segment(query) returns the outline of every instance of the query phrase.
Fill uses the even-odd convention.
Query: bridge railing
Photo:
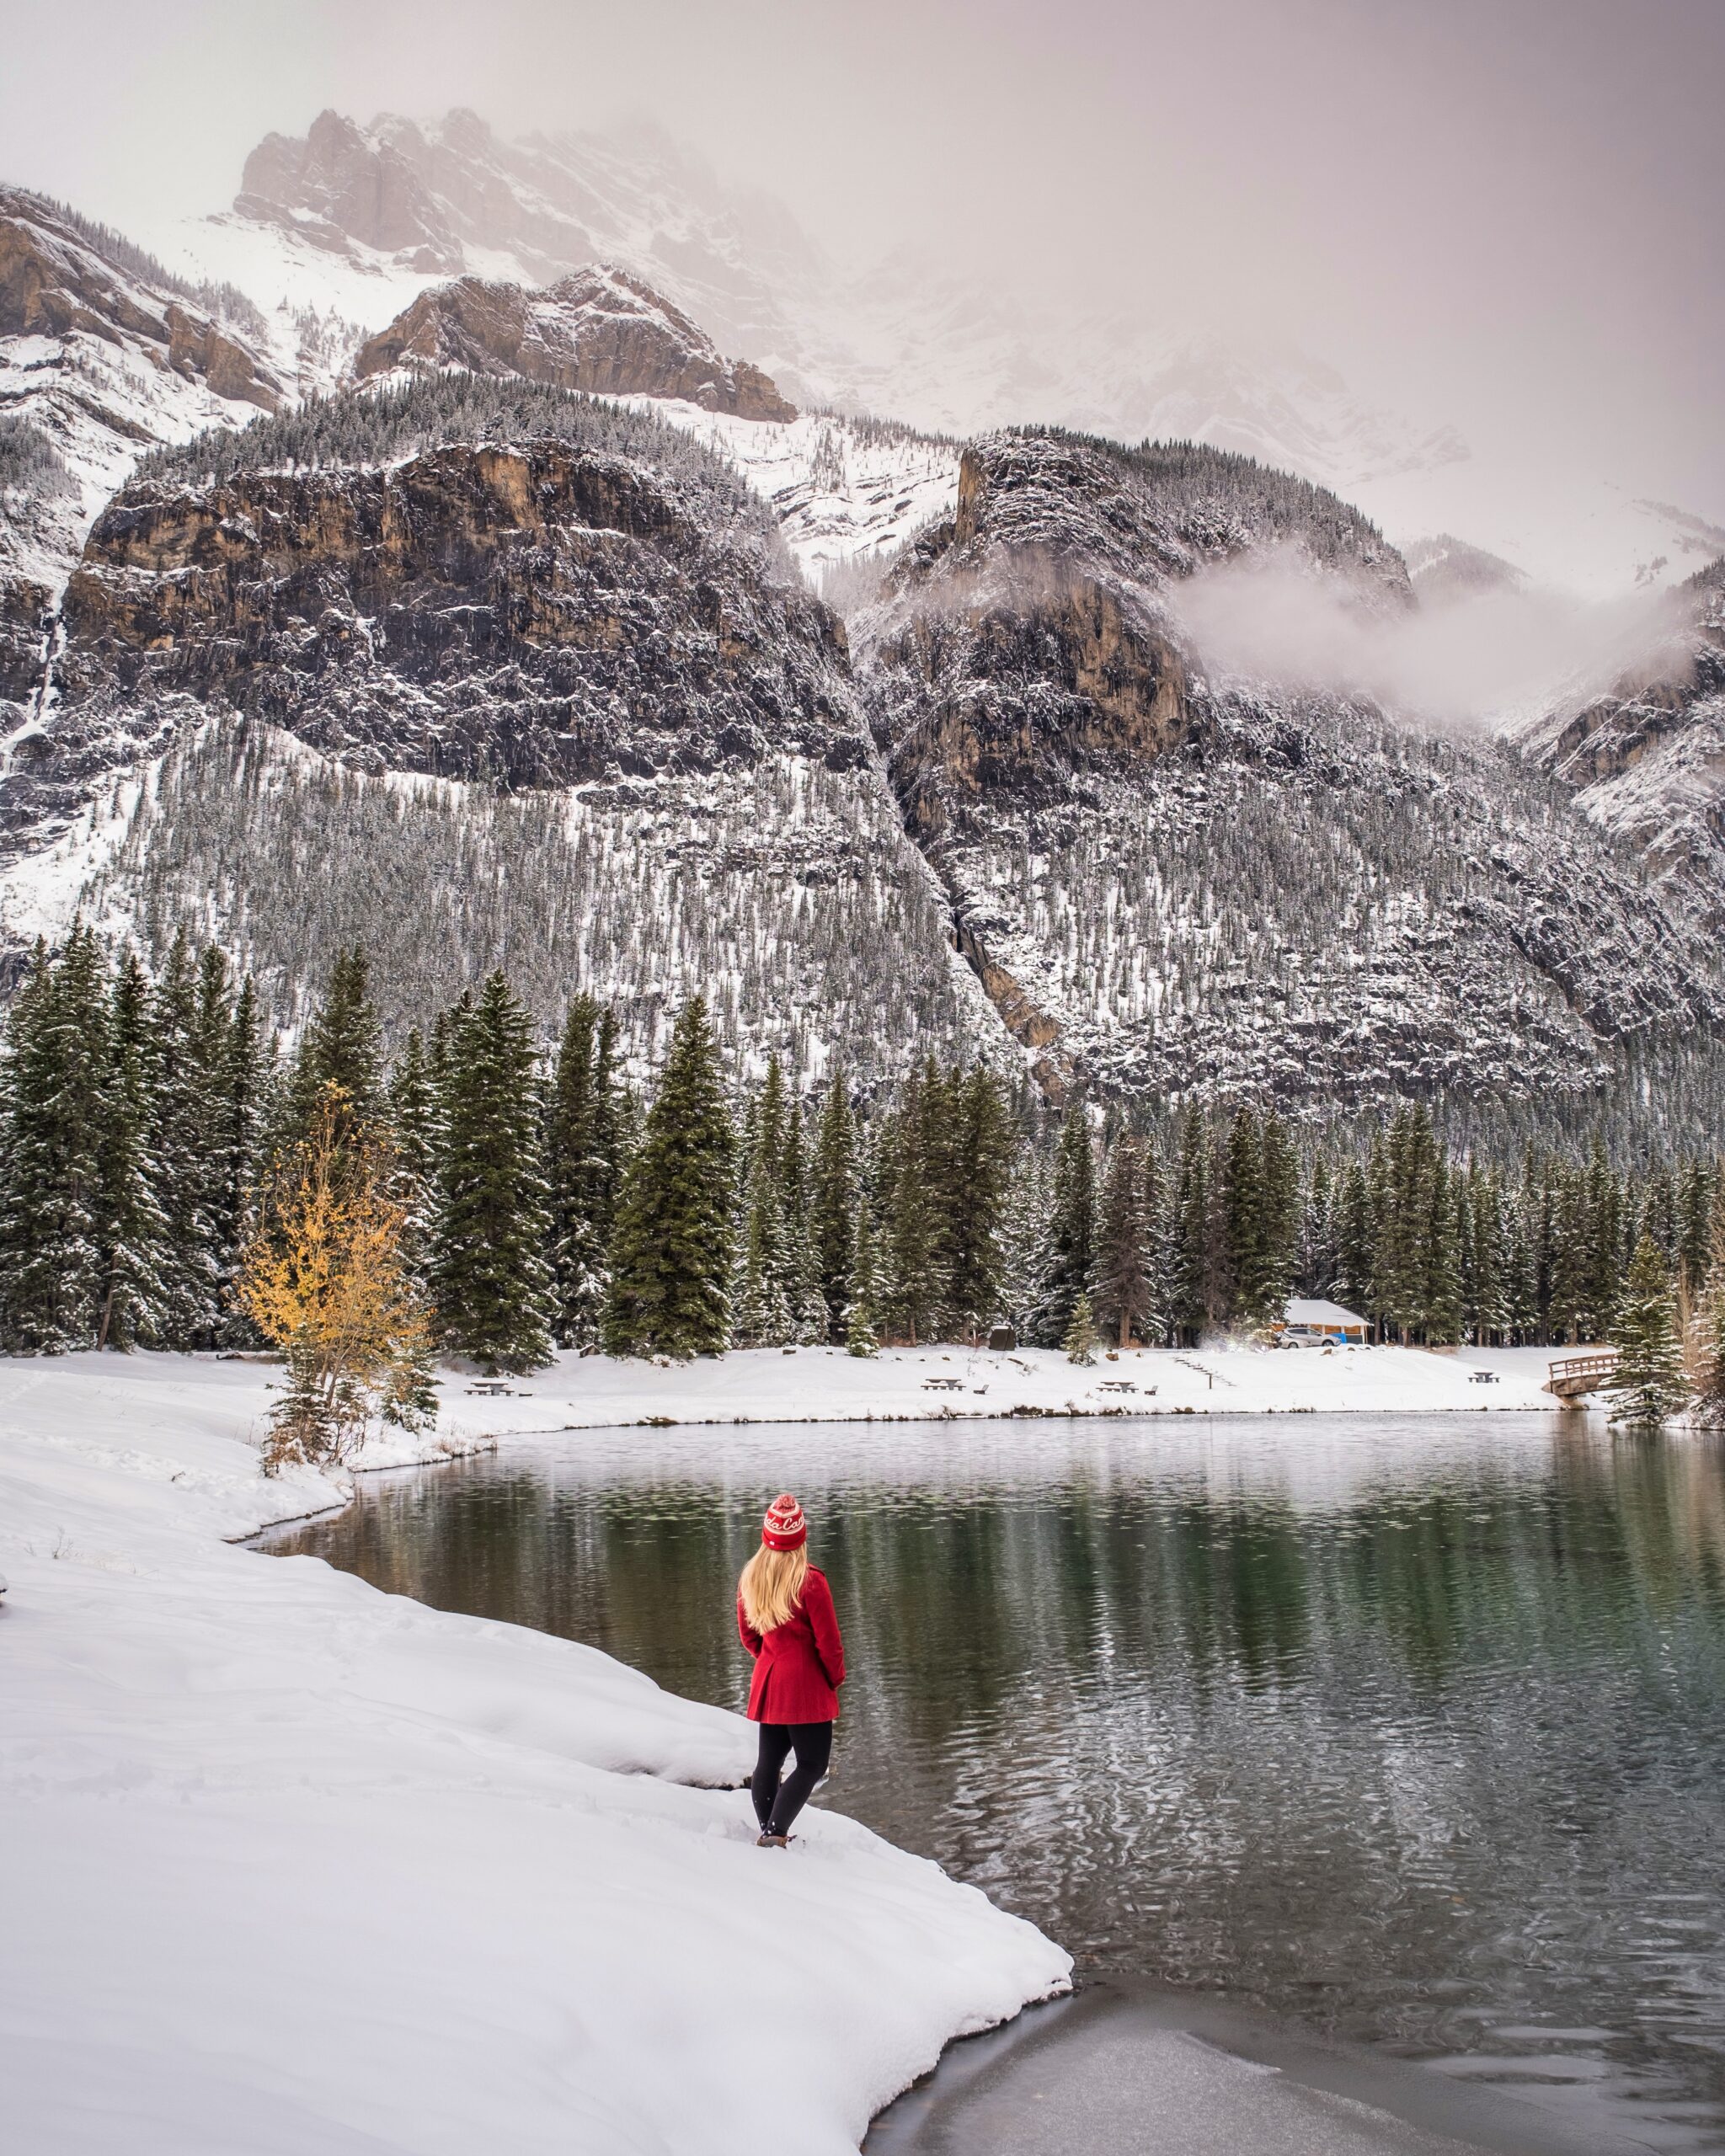
[[[1616,1366],[1618,1357],[1616,1350],[1603,1353],[1554,1359],[1549,1364],[1548,1389],[1589,1389],[1592,1382],[1608,1377]]]

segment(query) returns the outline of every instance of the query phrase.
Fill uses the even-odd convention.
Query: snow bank
[[[789,1853],[756,1851],[747,1797],[730,1788],[753,1756],[747,1726],[725,1711],[677,1699],[597,1652],[506,1625],[435,1613],[306,1559],[270,1559],[222,1539],[340,1501],[337,1486],[308,1473],[264,1481],[248,1440],[266,1407],[267,1369],[168,1357],[0,1363],[0,1566],[12,1582],[0,1619],[4,1971],[0,1977],[0,2063],[11,2137],[22,2148],[148,2156],[348,2156],[348,2152],[755,2151],[761,2091],[771,2087],[777,2139],[802,2156],[853,2149],[873,2111],[934,2062],[942,2044],[1065,1983],[1069,1958],[1029,1926],[839,1816],[815,1813]]]
[[[506,1395],[473,1390],[473,1380],[446,1376],[442,1426],[452,1433],[494,1435],[663,1420],[672,1422],[846,1421],[1031,1415],[1311,1413],[1556,1410],[1559,1403],[1542,1388],[1554,1350],[1433,1352],[1388,1347],[1351,1349],[1136,1350],[1078,1367],[1055,1351],[885,1350],[873,1358],[854,1358],[839,1349],[756,1350],[680,1365],[563,1355],[548,1369],[510,1381]],[[1476,1382],[1482,1368],[1497,1381]]]

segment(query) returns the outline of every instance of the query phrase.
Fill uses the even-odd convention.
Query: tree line
[[[93,1348],[238,1348],[285,1342],[312,1454],[375,1406],[404,1420],[428,1409],[431,1354],[461,1354],[494,1371],[537,1368],[558,1348],[683,1358],[742,1347],[975,1341],[1002,1322],[1027,1341],[1087,1357],[1096,1341],[1175,1346],[1274,1325],[1293,1294],[1332,1298],[1361,1313],[1377,1339],[1416,1344],[1578,1342],[1665,1325],[1666,1354],[1717,1392],[1725,1315],[1725,1177],[1717,1159],[1622,1170],[1597,1143],[1585,1155],[1535,1147],[1509,1164],[1454,1153],[1417,1103],[1370,1132],[1316,1134],[1257,1107],[1192,1110],[1153,1130],[1103,1125],[1079,1099],[1048,1128],[988,1065],[927,1057],[891,1088],[861,1091],[836,1064],[805,1097],[772,1059],[753,1085],[734,1081],[702,998],[686,1003],[649,1092],[629,1082],[612,1009],[579,995],[548,1050],[504,974],[494,972],[386,1057],[364,949],[344,951],[298,1043],[280,1055],[222,953],[178,938],[154,981],[129,949],[112,958],[82,923],[56,958],[40,948],[10,1011],[0,1073],[0,1346],[14,1354]],[[342,1341],[365,1334],[364,1382],[339,1374]]]

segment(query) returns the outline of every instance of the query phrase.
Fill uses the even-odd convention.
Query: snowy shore
[[[757,1852],[747,1797],[733,1788],[753,1758],[748,1727],[729,1712],[676,1698],[596,1651],[510,1626],[437,1613],[306,1559],[275,1559],[230,1545],[264,1524],[341,1502],[339,1486],[307,1472],[264,1481],[253,1447],[272,1372],[254,1364],[88,1356],[0,1366],[0,1708],[6,1951],[0,1982],[0,2079],[19,2148],[129,2156],[466,2155],[475,2148],[726,2156],[759,2147],[761,2090],[771,2087],[777,2138],[804,2156],[854,2151],[873,2111],[934,2063],[943,2044],[1065,1984],[1069,1957],[1028,1925],[841,1817],[818,1812],[789,1853]],[[476,1438],[531,1400],[477,1396],[450,1379],[447,1437]],[[663,1412],[665,1373],[630,1367],[642,1390],[634,1415]],[[544,1376],[585,1394],[601,1366],[573,1363]],[[567,1403],[553,1385],[531,1410],[561,1428]]]
[[[509,1381],[505,1395],[474,1393],[470,1379],[446,1378],[441,1427],[451,1435],[499,1435],[653,1422],[865,1422],[869,1420],[1084,1415],[1391,1413],[1562,1409],[1543,1386],[1555,1349],[1430,1351],[1386,1347],[1355,1349],[1134,1351],[1076,1367],[1058,1353],[1028,1348],[1007,1353],[952,1348],[885,1351],[865,1359],[835,1349],[756,1350],[681,1365],[563,1356],[547,1369]]]

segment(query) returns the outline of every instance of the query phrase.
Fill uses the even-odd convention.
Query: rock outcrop
[[[1135,451],[1050,430],[1023,430],[975,441],[964,451],[956,515],[924,536],[851,625],[874,728],[910,825],[945,880],[965,956],[1051,1093],[1077,1081],[1140,1101],[1250,1091],[1297,1107],[1440,1094],[1479,1103],[1583,1097],[1623,1073],[1627,1043],[1715,1040],[1725,1025],[1725,968],[1701,923],[1649,892],[1637,867],[1503,749],[1407,733],[1370,705],[1227,678],[1210,666],[1184,623],[1182,588],[1209,568],[1273,555],[1359,609],[1398,613],[1413,604],[1403,563],[1364,519],[1322,491],[1220,453],[1176,445]]]
[[[66,593],[51,703],[0,776],[0,927],[25,943],[20,915],[45,889],[128,926],[152,957],[181,920],[222,935],[287,1023],[344,940],[367,941],[394,1035],[502,962],[549,1026],[578,985],[620,1000],[628,1050],[647,1061],[684,995],[708,993],[722,1036],[739,1050],[774,1049],[806,1072],[835,1044],[864,1078],[895,1067],[909,1043],[968,1054],[1000,1033],[953,946],[940,887],[906,837],[854,692],[842,628],[792,570],[768,514],[716,459],[655,419],[551,392],[454,376],[330,401],[155,461],[100,517]]]
[[[1518,737],[1521,752],[1578,792],[1578,807],[1597,825],[1642,851],[1660,882],[1677,891],[1696,894],[1721,933],[1725,935],[1725,557],[1669,595],[1670,620],[1664,646],[1602,695],[1569,700],[1535,722]]]
[[[727,360],[698,326],[649,285],[612,264],[582,269],[542,291],[468,277],[428,291],[359,350],[354,372],[361,382],[402,367],[460,366],[481,374],[518,376],[564,390],[608,396],[644,395],[676,400],[748,419],[790,421],[798,414],[766,375],[747,361]]]
[[[49,613],[93,518],[142,452],[233,414],[275,410],[286,386],[264,352],[261,319],[238,292],[188,286],[118,236],[43,198],[18,189],[0,190],[0,733],[13,732],[39,685]]]
[[[243,216],[290,227],[296,237],[337,253],[346,253],[350,238],[401,259],[403,266],[434,274],[456,272],[462,264],[462,249],[441,206],[413,163],[393,141],[377,140],[336,112],[327,109],[313,120],[304,139],[269,134],[247,157],[234,208]]]

